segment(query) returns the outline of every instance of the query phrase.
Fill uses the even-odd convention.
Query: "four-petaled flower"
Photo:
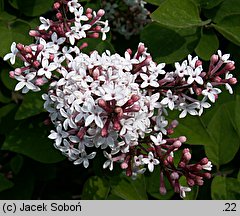
[[[16,43],[14,41],[11,46],[11,53],[6,54],[3,59],[5,61],[7,61],[9,58],[12,65],[15,64],[16,54],[17,56],[18,50],[16,47]]]
[[[142,159],[143,163],[148,165],[148,168],[150,172],[153,172],[154,168],[154,165],[158,165],[160,162],[156,159],[154,157],[153,153],[151,152],[148,153],[148,158],[144,158]]]
[[[96,156],[96,152],[93,152],[88,155],[87,154],[84,150],[82,153],[81,151],[81,157],[75,161],[74,160],[74,165],[77,165],[83,163],[83,165],[86,169],[89,165],[89,160],[94,158]]]

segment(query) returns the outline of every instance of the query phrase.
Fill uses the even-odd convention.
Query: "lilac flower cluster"
[[[36,43],[26,46],[20,44],[12,43],[11,52],[3,58],[14,64],[16,55],[25,63],[23,67],[10,72],[10,76],[19,81],[15,88],[16,91],[22,89],[23,94],[30,90],[38,92],[43,84],[49,83],[49,91],[41,96],[45,100],[44,107],[49,113],[50,118],[55,128],[48,137],[54,140],[54,146],[75,164],[82,164],[86,169],[89,165],[89,161],[96,156],[97,149],[101,149],[107,160],[102,166],[113,170],[114,163],[118,162],[127,175],[135,178],[146,171],[146,166],[151,173],[156,165],[160,167],[160,193],[165,195],[166,191],[164,176],[168,179],[176,192],[185,198],[185,192],[192,190],[179,184],[179,179],[185,175],[188,186],[203,185],[203,178],[210,178],[211,163],[206,157],[195,164],[190,164],[191,154],[188,148],[183,149],[180,161],[174,161],[174,152],[178,150],[186,140],[185,136],[174,138],[169,138],[178,124],[176,120],[172,122],[167,121],[168,110],[180,110],[180,119],[188,115],[202,115],[204,108],[210,107],[216,100],[221,91],[218,87],[222,85],[232,94],[231,85],[236,83],[237,81],[230,72],[235,68],[233,61],[229,60],[229,54],[222,55],[221,51],[211,57],[210,64],[206,71],[203,67],[202,62],[196,57],[188,56],[188,60],[175,64],[175,68],[171,71],[165,71],[165,63],[158,64],[153,61],[144,44],[140,43],[135,54],[129,48],[122,57],[118,53],[112,54],[108,50],[100,55],[96,50],[89,54],[83,53],[81,49],[87,45],[81,43],[81,38],[90,37],[98,38],[100,32],[104,40],[109,29],[107,22],[99,21],[105,12],[100,9],[97,13],[88,8],[85,15],[81,6],[76,0],[67,1],[59,0],[54,3],[57,21],[40,18],[41,24],[37,29],[29,33],[36,38]]]
[[[133,35],[139,34],[146,24],[150,22],[149,16],[149,12],[145,7],[146,2],[142,0],[129,0],[117,1],[112,0],[108,1],[104,0],[102,2],[103,7],[106,12],[105,17],[108,19],[111,26],[111,30],[115,32],[117,32],[122,35],[127,39],[128,39]]]

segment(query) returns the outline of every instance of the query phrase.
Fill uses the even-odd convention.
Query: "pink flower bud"
[[[86,11],[87,14],[92,13],[92,9],[91,8],[87,8]]]
[[[39,37],[40,35],[40,33],[38,31],[34,30],[30,30],[29,33],[30,36],[35,37]]]
[[[55,2],[53,6],[53,9],[58,10],[60,8],[61,4],[59,2]]]
[[[32,51],[31,47],[29,46],[25,46],[24,48],[25,52],[31,53]]]
[[[219,59],[219,56],[214,54],[214,55],[211,56],[211,59],[210,59],[213,64],[217,63]]]
[[[230,62],[226,64],[225,69],[229,71],[231,71],[235,69],[235,67],[234,63]]]
[[[204,173],[203,176],[208,179],[212,178],[211,177],[211,174],[209,173]]]
[[[89,44],[85,42],[79,47],[80,49],[81,50],[87,47],[88,45]]]
[[[99,11],[98,9],[97,15],[98,17],[102,17],[105,13],[106,12],[102,9],[100,9]]]
[[[176,180],[179,179],[179,174],[177,172],[173,172],[173,174],[172,172],[170,176],[172,180]]]
[[[195,64],[195,67],[197,67],[201,65],[202,65],[202,61],[198,60],[197,60]]]
[[[186,142],[187,138],[184,136],[180,136],[179,139],[180,142],[182,143]]]
[[[229,80],[228,78],[229,84],[233,85],[237,83],[237,79],[235,78],[230,78]]]
[[[208,162],[209,161],[208,158],[206,158],[206,157],[202,159],[199,163],[202,165],[206,165]]]
[[[177,148],[181,147],[182,143],[178,140],[174,142],[172,146],[175,148]]]
[[[20,68],[16,68],[14,72],[16,76],[17,75],[18,76],[22,74],[22,70]]]
[[[214,78],[214,81],[219,83],[220,82],[222,81],[221,77],[217,76]]]
[[[59,11],[56,15],[56,18],[60,20],[62,20],[62,15]]]
[[[10,79],[11,78],[15,78],[15,74],[14,71],[10,71],[9,74]]]
[[[19,42],[16,46],[19,51],[22,51],[24,48],[25,47],[21,44]]]
[[[193,187],[195,184],[194,180],[192,179],[187,179],[187,184],[191,187]]]
[[[159,191],[161,195],[165,195],[167,192],[166,188],[164,187],[166,186],[160,186]]]
[[[36,61],[33,62],[33,66],[37,68],[40,66],[40,62],[36,60]]]
[[[128,164],[126,162],[122,162],[124,163],[121,163],[121,168],[123,169],[127,169],[128,168]]]
[[[37,86],[41,86],[44,85],[45,82],[44,82],[43,78],[39,78],[37,79],[36,79],[35,83]]]

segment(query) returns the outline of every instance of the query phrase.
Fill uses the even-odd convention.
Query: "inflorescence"
[[[205,108],[209,108],[216,100],[221,92],[219,86],[224,86],[232,94],[231,85],[236,83],[237,81],[230,72],[235,69],[234,62],[229,60],[230,54],[221,54],[221,51],[211,57],[209,67],[204,69],[201,61],[196,57],[189,55],[187,60],[175,63],[175,68],[171,71],[165,71],[165,63],[156,64],[144,44],[140,42],[135,54],[129,48],[122,57],[118,53],[112,54],[108,50],[100,54],[96,51],[87,54],[81,50],[88,45],[80,40],[87,37],[98,38],[101,34],[104,41],[109,30],[108,21],[100,21],[104,14],[103,9],[96,12],[89,8],[85,12],[77,0],[57,0],[52,8],[56,11],[55,21],[40,17],[41,25],[35,30],[30,30],[30,35],[36,39],[34,44],[26,45],[12,43],[11,52],[3,58],[14,64],[16,55],[25,65],[10,72],[10,77],[19,81],[15,88],[16,92],[21,89],[24,94],[30,90],[38,92],[45,83],[49,86],[48,92],[41,96],[45,101],[44,105],[55,128],[48,137],[54,140],[54,146],[59,150],[75,164],[82,164],[86,169],[89,165],[89,161],[96,156],[96,148],[101,149],[107,160],[102,166],[113,171],[114,163],[119,163],[126,175],[136,179],[138,174],[143,174],[147,169],[152,173],[157,165],[160,170],[160,194],[166,194],[164,178],[168,179],[175,191],[184,197],[193,185],[203,185],[203,178],[210,178],[211,163],[206,157],[194,164],[190,164],[191,154],[189,148],[179,149],[186,140],[185,136],[170,138],[179,122],[175,120],[171,122],[167,121],[168,110],[180,110],[179,118],[184,118],[187,114],[200,116]],[[181,161],[175,161],[174,155],[175,151],[182,151]],[[189,187],[182,186],[179,181],[183,175]]]

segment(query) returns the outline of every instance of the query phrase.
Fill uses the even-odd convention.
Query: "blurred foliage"
[[[104,158],[100,155],[87,170],[80,166],[75,166],[54,149],[52,141],[47,138],[51,127],[43,124],[47,116],[42,107],[41,93],[32,93],[25,96],[13,91],[16,81],[9,79],[8,74],[13,68],[1,59],[0,82],[0,199],[179,199],[179,195],[175,195],[170,185],[166,185],[169,192],[164,196],[159,195],[159,170],[133,180],[123,175],[120,170],[116,169],[112,172],[102,169],[102,162]],[[135,50],[139,41],[143,41],[157,62],[165,62],[171,65],[176,61],[182,61],[188,54],[197,55],[203,60],[208,61],[211,55],[220,49],[225,53],[231,53],[231,57],[236,63],[235,75],[238,79],[240,62],[239,57],[240,35],[240,0],[146,0],[152,21],[139,34],[127,40],[123,37],[111,38],[104,42],[100,40],[84,39],[91,45],[83,51],[89,52],[95,49],[101,52],[107,49],[113,52],[123,53],[128,48]],[[214,165],[212,172],[213,178],[205,181],[204,186],[193,188],[187,199],[240,199],[239,149],[240,139],[240,88],[236,85],[233,96],[226,93],[221,94],[216,104],[201,117],[188,117],[181,120],[174,136],[185,135],[188,139],[186,146],[192,148],[194,162],[207,155]],[[54,0],[0,0],[0,58],[8,53],[12,42],[28,44],[34,41],[28,35],[29,30],[38,24],[38,16],[51,17],[51,6]],[[93,0],[81,0],[84,6],[98,9],[101,5],[101,1]],[[178,114],[174,112],[169,115],[170,120],[176,118]]]

